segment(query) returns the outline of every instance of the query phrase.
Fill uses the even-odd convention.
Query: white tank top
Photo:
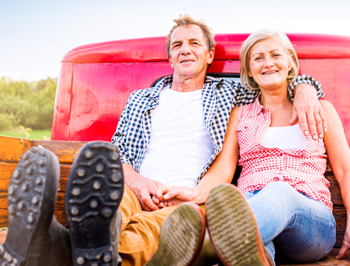
[[[307,141],[304,136],[301,130],[299,124],[291,126],[283,127],[269,127],[266,131],[262,138],[261,142],[264,147],[271,148],[279,148],[284,151],[288,151],[297,149],[301,149],[305,150],[307,147]]]
[[[151,138],[144,160],[140,168],[140,174],[145,177],[158,181],[165,185],[169,185],[194,187],[198,177],[214,151],[214,147],[211,139],[205,127],[202,98],[202,90],[190,92],[178,92],[171,90],[168,86],[163,89],[160,94],[159,104],[152,112]]]
[[[261,143],[264,147],[271,148],[279,148],[286,152],[292,150],[299,149],[306,150],[307,146],[307,141],[301,130],[298,124],[297,125],[282,127],[269,127],[266,131],[262,138]],[[276,176],[282,181],[284,180],[281,172]]]

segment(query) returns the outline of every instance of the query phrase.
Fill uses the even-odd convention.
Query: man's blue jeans
[[[258,191],[243,193],[255,215],[262,239],[271,257],[275,258],[275,246],[280,253],[284,256],[295,261],[302,262],[312,262],[322,258],[329,253],[335,243],[335,239],[336,229],[335,220],[331,212],[322,202],[316,201],[305,195],[298,192],[288,184],[282,181],[278,181],[270,184]]]

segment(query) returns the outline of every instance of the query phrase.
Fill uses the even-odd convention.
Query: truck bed
[[[55,153],[59,159],[60,165],[60,179],[58,189],[58,193],[55,214],[58,221],[65,226],[67,225],[64,206],[64,196],[67,182],[70,170],[75,157],[79,150],[86,142],[80,141],[54,141],[50,140],[40,141],[34,140],[34,141],[23,139],[0,136],[0,145],[1,149],[0,154],[0,228],[5,228],[0,230],[0,243],[4,243],[7,232],[6,228],[8,224],[7,197],[7,191],[11,176],[22,156],[29,148],[36,146],[41,146]],[[335,217],[337,225],[337,237],[336,244],[331,253],[326,259],[314,263],[301,265],[350,265],[350,250],[344,259],[335,261],[334,257],[338,252],[342,242],[346,224],[346,212],[342,200],[339,187],[330,165],[328,164],[325,176],[330,182],[330,187],[334,209],[333,213]],[[278,265],[299,265],[284,261]]]

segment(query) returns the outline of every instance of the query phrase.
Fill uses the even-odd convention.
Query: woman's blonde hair
[[[261,41],[272,38],[276,40],[280,43],[283,48],[285,53],[292,56],[288,56],[288,60],[290,60],[292,67],[288,74],[287,79],[288,85],[293,82],[297,78],[299,71],[299,62],[294,48],[291,42],[285,33],[278,31],[265,30],[261,30],[251,34],[245,41],[242,46],[240,52],[240,76],[242,85],[248,89],[254,90],[258,90],[259,88],[258,84],[254,81],[253,77],[249,77],[248,73],[250,72],[251,49],[253,45]]]

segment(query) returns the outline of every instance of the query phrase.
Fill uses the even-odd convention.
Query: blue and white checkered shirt
[[[162,89],[168,85],[172,84],[173,76],[167,76],[159,81],[155,86],[147,89],[137,90],[131,94],[118,122],[117,129],[112,138],[112,143],[117,146],[120,154],[122,163],[126,163],[132,166],[138,173],[144,159],[149,142],[150,143],[152,110],[158,106],[159,102],[159,95]],[[255,99],[259,92],[245,89],[241,84],[229,79],[221,78],[216,78],[207,76],[202,91],[203,108],[206,128],[214,146],[214,152],[206,164],[197,180],[197,184],[200,181],[222,149],[227,125],[231,112],[234,107],[252,103]],[[303,75],[298,77],[296,81],[289,88],[289,94],[293,99],[293,90],[296,85],[300,83],[307,83],[317,88],[318,97],[322,98],[324,94],[319,83],[311,77]]]

